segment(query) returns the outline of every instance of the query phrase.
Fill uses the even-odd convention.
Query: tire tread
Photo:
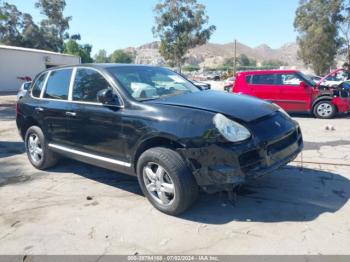
[[[30,161],[33,166],[38,169],[43,170],[47,169],[56,165],[59,159],[58,155],[49,149],[44,135],[40,127],[38,126],[30,126],[26,132],[25,139],[25,144],[28,157],[30,160],[30,158],[27,147],[27,140],[30,133],[35,132],[39,137],[43,145],[44,155],[44,161],[39,164],[40,165],[35,165]]]
[[[177,174],[179,182],[180,190],[183,195],[182,200],[176,208],[171,210],[160,210],[166,213],[173,215],[176,215],[182,213],[192,205],[196,199],[198,194],[198,186],[191,172],[185,162],[179,154],[173,150],[167,148],[161,147],[157,147],[146,150],[139,159],[137,168],[138,172],[139,182],[142,183],[142,168],[140,165],[145,157],[150,157],[155,160],[159,160],[167,165],[163,168],[166,168],[169,173]],[[155,203],[151,202],[153,205]]]

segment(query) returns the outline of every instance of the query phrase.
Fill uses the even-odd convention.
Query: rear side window
[[[102,90],[109,88],[109,84],[101,74],[94,70],[88,69],[78,69],[75,78],[73,89],[73,100],[75,101],[94,102],[98,102],[97,97],[97,93]]]
[[[67,100],[68,96],[68,93],[70,82],[71,77],[72,69],[64,69],[62,70],[52,71],[48,79],[44,95],[45,98],[64,100]]]
[[[38,79],[35,82],[32,89],[32,96],[37,97],[39,98],[41,93],[42,87],[43,89],[44,84],[47,74],[48,73],[43,73],[45,74],[40,75]]]
[[[277,79],[275,74],[264,74],[262,75],[253,75],[252,80],[252,84],[258,84],[273,85],[277,84]]]
[[[247,75],[246,78],[246,83],[250,84],[251,82],[252,75],[251,77],[251,75]]]

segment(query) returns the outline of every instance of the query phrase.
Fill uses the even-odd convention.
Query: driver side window
[[[88,69],[77,69],[77,70],[74,82],[73,91],[72,95],[73,101],[78,101],[98,103],[97,97],[97,93],[102,90],[110,87],[108,83],[102,75],[98,72],[94,70]]]
[[[282,85],[295,86],[300,86],[300,83],[304,81],[297,75],[295,74],[283,74],[281,75],[282,81]]]

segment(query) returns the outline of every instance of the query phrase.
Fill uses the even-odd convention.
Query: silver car
[[[32,82],[30,81],[28,82],[24,82],[21,86],[17,94],[17,101],[24,97],[26,94]]]

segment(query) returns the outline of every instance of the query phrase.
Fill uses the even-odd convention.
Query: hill
[[[297,58],[297,50],[298,48],[296,43],[288,43],[277,49],[274,49],[265,44],[260,45],[254,48],[248,46],[241,43],[237,43],[237,56],[241,54],[246,54],[249,58],[254,59],[258,62],[262,62],[264,60],[279,60],[286,63],[291,66],[302,66],[302,64]],[[216,67],[221,65],[225,59],[234,57],[234,43],[221,44],[209,43],[190,50],[187,56],[187,64],[197,64],[203,67]],[[128,51],[134,54],[135,58],[135,63],[144,64],[162,65],[165,64],[163,59],[158,52],[158,42],[152,42],[136,48],[130,47],[126,49]]]

